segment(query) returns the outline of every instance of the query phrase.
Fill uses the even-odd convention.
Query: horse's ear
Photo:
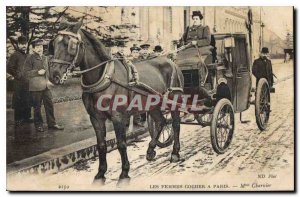
[[[77,33],[79,29],[80,29],[83,24],[83,17],[79,22],[75,23],[73,27],[72,26],[72,31],[75,33]]]
[[[62,30],[68,28],[69,24],[66,18],[64,17],[63,17],[60,22],[59,29],[60,30]]]

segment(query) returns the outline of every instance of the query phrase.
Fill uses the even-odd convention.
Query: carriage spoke
[[[267,109],[268,111],[268,104],[269,106],[268,102],[266,102],[262,105],[264,106],[261,106],[259,114],[260,113],[261,115],[261,113],[266,111]]]
[[[211,130],[214,138],[212,138],[212,142],[214,150],[219,154],[223,154],[224,152],[228,147],[231,142],[234,125],[233,107],[228,99],[222,99],[221,98],[219,106],[217,103],[217,106],[214,111],[211,122],[212,120],[216,124],[212,124],[212,128]]]
[[[218,131],[218,143],[221,148],[224,148],[226,140],[227,140],[227,130],[229,127],[227,123],[228,119],[227,110],[227,108],[226,108],[223,113],[222,115],[221,113],[221,118],[219,120],[217,124],[218,129],[217,133]]]
[[[172,118],[168,116],[170,114],[164,114],[164,118],[165,122],[161,127],[161,132],[157,139],[158,142],[163,143],[164,143],[169,140],[172,135],[172,128],[173,130],[172,123]]]
[[[218,131],[218,135],[217,133],[218,137],[218,143],[220,147],[224,147],[222,145],[222,129],[224,128],[219,128]]]
[[[263,91],[263,93],[261,95],[260,101],[264,101],[265,99],[266,96],[267,98],[267,89],[266,87]]]

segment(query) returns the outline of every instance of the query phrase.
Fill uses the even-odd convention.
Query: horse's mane
[[[107,50],[103,44],[91,33],[83,29],[80,29],[87,38],[88,38],[92,45],[95,50],[103,62],[104,61],[109,60],[110,58],[109,54],[108,54]]]

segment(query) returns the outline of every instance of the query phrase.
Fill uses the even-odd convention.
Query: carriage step
[[[244,120],[243,122],[242,117],[242,112],[240,112],[240,122],[243,124],[249,123],[251,121],[249,120]]]

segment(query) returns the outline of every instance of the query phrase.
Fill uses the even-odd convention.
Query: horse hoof
[[[128,174],[124,175],[122,173],[119,177],[120,181],[122,179],[127,180],[125,179],[130,179],[130,178]]]
[[[94,178],[94,179],[93,183],[98,184],[103,184],[103,186],[106,180],[105,176],[103,174],[99,174],[99,172]]]
[[[105,185],[106,178],[96,178],[95,176],[93,183],[93,185]]]
[[[117,184],[118,187],[128,186],[130,183],[130,178],[127,174],[127,176],[120,176],[120,177]]]
[[[152,150],[154,151],[148,152],[147,153],[146,159],[149,161],[151,161],[155,158],[156,154],[156,151]]]
[[[180,161],[180,157],[179,154],[171,154],[171,158],[170,162],[172,163],[176,163],[176,162]]]

